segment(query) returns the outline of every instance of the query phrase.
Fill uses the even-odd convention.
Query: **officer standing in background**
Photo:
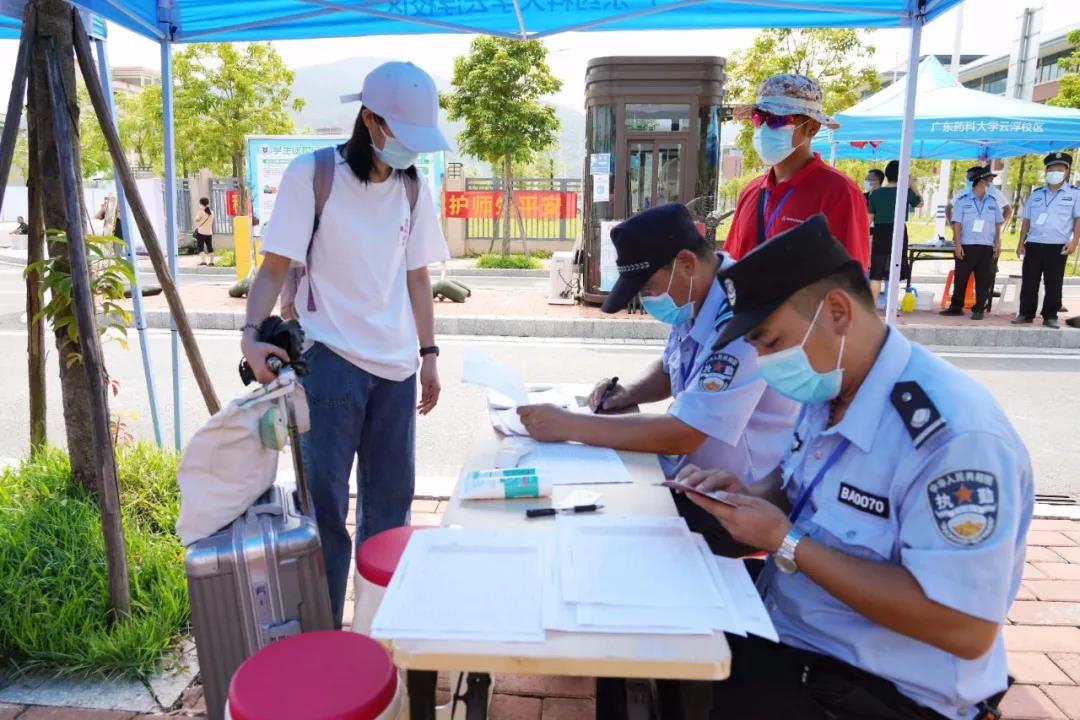
[[[552,405],[522,406],[517,410],[525,427],[535,440],[554,442],[574,441],[596,446],[659,454],[666,477],[672,477],[686,466],[725,467],[749,483],[769,474],[787,450],[798,404],[769,389],[758,373],[754,348],[741,340],[719,351],[712,346],[731,316],[727,299],[715,276],[719,269],[734,262],[715,253],[697,229],[686,207],[675,202],[643,211],[613,228],[612,237],[620,275],[602,307],[605,313],[621,312],[639,293],[644,309],[655,319],[671,327],[667,348],[636,382],[611,387],[608,379],[599,382],[590,399],[592,409],[614,413],[637,405],[674,400],[667,412],[615,415],[575,413]],[[696,507],[679,497],[676,504],[716,525]]]
[[[757,581],[781,642],[729,636],[734,662],[730,679],[714,685],[714,716],[754,720],[862,720],[869,718],[896,720],[990,720],[1007,688],[1006,654],[1001,629],[1020,584],[1034,499],[1032,468],[1024,444],[988,391],[963,372],[881,322],[862,271],[831,234],[821,214],[775,238],[718,276],[734,303],[734,316],[719,337],[718,348],[744,335],[759,352],[759,371],[772,388],[804,404],[793,444],[780,466],[765,479],[747,487],[722,470],[690,479],[700,490],[729,490],[734,507],[691,493],[691,499],[714,515],[736,540],[772,553]]]
[[[1012,324],[1029,324],[1033,322],[1037,307],[1040,281],[1046,283],[1042,311],[1043,323],[1045,327],[1058,328],[1058,313],[1061,307],[1063,279],[1068,256],[1075,250],[1080,239],[1080,190],[1068,184],[1072,156],[1063,152],[1053,152],[1044,157],[1046,185],[1033,191],[1024,206],[1017,254],[1023,257],[1023,275],[1018,316],[1013,320]]]
[[[1004,215],[998,203],[988,191],[995,174],[983,169],[973,180],[972,194],[965,194],[958,201],[954,211],[952,222],[955,241],[954,254],[956,259],[955,264],[953,292],[950,306],[939,314],[946,316],[960,316],[964,314],[963,305],[970,275],[975,274],[975,301],[971,316],[973,320],[982,320],[991,295],[995,272],[996,262],[1001,250],[1001,230],[1004,220]]]
[[[973,179],[990,170],[989,166],[972,166],[965,173],[965,185],[955,193],[946,205],[946,224],[951,228],[953,220],[953,209],[963,196],[973,194]],[[1010,202],[999,188],[991,183],[987,189],[987,193],[997,202],[1003,213],[1003,222],[1007,223],[1013,215],[1013,208]]]

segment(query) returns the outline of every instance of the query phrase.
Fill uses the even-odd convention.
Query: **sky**
[[[589,59],[611,55],[728,55],[749,45],[757,30],[725,30],[717,31],[615,32],[571,33],[547,39],[551,69],[563,82],[563,88],[553,99],[558,103],[580,108],[584,106],[584,73]],[[416,35],[406,36],[275,42],[276,47],[290,67],[302,67],[362,56],[410,60],[431,73],[450,78],[453,57],[466,53],[471,35]],[[1017,24],[1014,19],[1022,6],[1038,4],[1011,0],[967,0],[963,6],[962,54],[1008,54]],[[109,41],[110,62],[114,65],[134,65],[159,68],[159,49],[153,42],[111,25]],[[869,34],[866,41],[876,47],[874,66],[886,70],[906,60],[909,35],[907,30],[878,30]],[[956,18],[961,10],[953,9],[924,28],[922,54],[951,54],[955,43]],[[1043,35],[1074,25],[1080,26],[1080,3],[1075,0],[1043,0]],[[17,41],[0,41],[0,88],[9,88]],[[357,91],[363,80],[357,77]],[[1010,21],[1006,32],[1004,21]]]

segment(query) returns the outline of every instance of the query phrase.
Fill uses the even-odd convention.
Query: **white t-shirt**
[[[406,273],[450,257],[428,188],[421,182],[415,212],[411,213],[403,179],[396,173],[384,183],[362,183],[339,155],[331,192],[322,213],[312,252],[311,267],[298,288],[295,305],[307,339],[322,343],[365,371],[387,380],[402,381],[414,374],[419,366],[417,333],[406,281]],[[286,170],[280,183],[272,219],[266,226],[261,252],[277,254],[304,265],[314,219],[314,154],[298,156]],[[313,278],[315,312],[307,309],[309,279]]]

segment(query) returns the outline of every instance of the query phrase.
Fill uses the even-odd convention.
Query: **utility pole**
[[[1038,62],[1043,9],[1042,4],[1031,7],[1023,8],[1017,17],[1018,29],[1010,55],[1005,96],[1030,101],[1032,100]],[[1015,208],[1019,203],[1019,193],[1023,182],[1018,182],[1016,188],[1012,188],[1010,182],[1011,159],[1006,159],[1004,164],[1002,188]]]

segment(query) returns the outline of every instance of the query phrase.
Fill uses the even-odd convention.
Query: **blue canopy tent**
[[[917,158],[951,160],[1005,158],[1031,153],[1042,153],[1080,146],[1080,110],[1055,107],[996,95],[963,87],[943,67],[935,57],[929,56],[920,63],[917,81],[919,91],[915,108],[912,156]],[[836,115],[840,129],[820,133],[813,146],[826,156],[832,152],[835,143],[835,157],[870,160],[887,160],[900,156],[900,132],[906,83],[904,79],[863,100],[847,110]]]
[[[175,147],[172,106],[171,45],[184,42],[277,40],[433,33],[485,34],[518,39],[538,39],[564,32],[799,27],[910,28],[908,77],[916,75],[923,26],[963,0],[231,0],[71,0],[78,7],[160,43],[162,73],[167,247],[173,276],[176,268]],[[908,184],[916,82],[905,85],[900,142],[900,186]],[[891,288],[887,317],[893,323],[896,312],[896,285],[899,277],[902,224],[893,237]],[[180,401],[178,336],[174,327],[172,337],[175,442],[180,445],[179,415]],[[0,17],[21,18],[26,0],[0,0]],[[17,37],[18,24],[7,20],[0,24],[0,37]],[[898,193],[896,215],[903,214],[904,197]]]

